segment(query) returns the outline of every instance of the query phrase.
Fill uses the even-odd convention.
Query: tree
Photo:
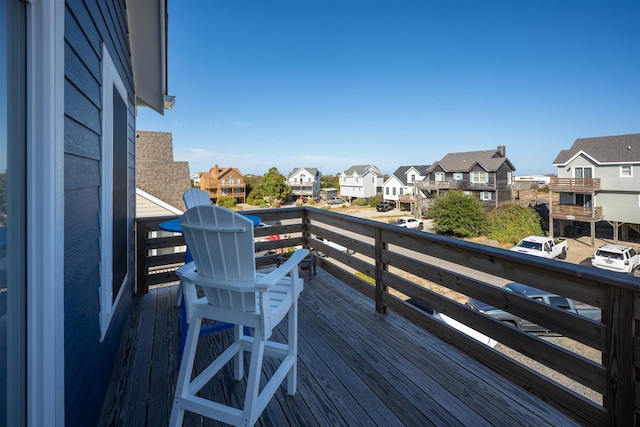
[[[333,175],[329,174],[330,175],[322,175],[321,178],[321,188],[335,188],[339,189],[339,176],[340,174]]]
[[[272,206],[287,198],[291,192],[290,187],[286,185],[286,177],[280,173],[276,167],[272,167],[266,174],[264,174],[250,194],[248,198],[255,201],[263,201]]]
[[[489,214],[488,218],[487,235],[488,238],[504,243],[516,244],[523,238],[530,235],[544,236],[544,232],[542,228],[540,215],[534,209],[526,207],[516,202],[509,202],[501,205]]]
[[[435,228],[440,232],[446,234],[452,234],[459,237],[475,237],[482,234],[486,228],[487,220],[487,215],[479,199],[466,195],[460,191],[448,191],[434,200],[434,204],[429,209],[428,214],[429,218],[433,219]]]

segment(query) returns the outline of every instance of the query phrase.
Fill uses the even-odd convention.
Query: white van
[[[606,270],[622,272],[632,274],[634,270],[640,266],[640,254],[633,248],[625,246],[610,244],[605,244],[596,250],[591,260],[592,266]]]

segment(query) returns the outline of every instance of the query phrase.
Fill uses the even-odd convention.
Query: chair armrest
[[[287,261],[275,270],[259,279],[256,283],[256,288],[265,289],[273,286],[279,282],[301,262],[309,253],[309,249],[297,249]]]
[[[195,263],[192,261],[182,266],[176,270],[176,275],[181,276],[187,273],[195,271]]]

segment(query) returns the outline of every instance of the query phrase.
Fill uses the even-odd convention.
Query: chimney
[[[506,157],[506,146],[502,145],[498,145],[497,148],[497,150],[501,157]]]

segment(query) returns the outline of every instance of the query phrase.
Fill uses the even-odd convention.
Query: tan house
[[[217,204],[219,198],[224,197],[233,197],[237,203],[244,203],[246,200],[246,185],[243,176],[237,168],[221,168],[217,164],[207,172],[198,172],[199,182],[199,188],[210,193],[212,203]]]
[[[183,193],[191,187],[191,183],[188,162],[184,161],[173,161],[172,134],[167,132],[156,132],[139,130],[136,134],[136,217],[143,217],[162,216],[180,214],[186,210],[182,197]]]

